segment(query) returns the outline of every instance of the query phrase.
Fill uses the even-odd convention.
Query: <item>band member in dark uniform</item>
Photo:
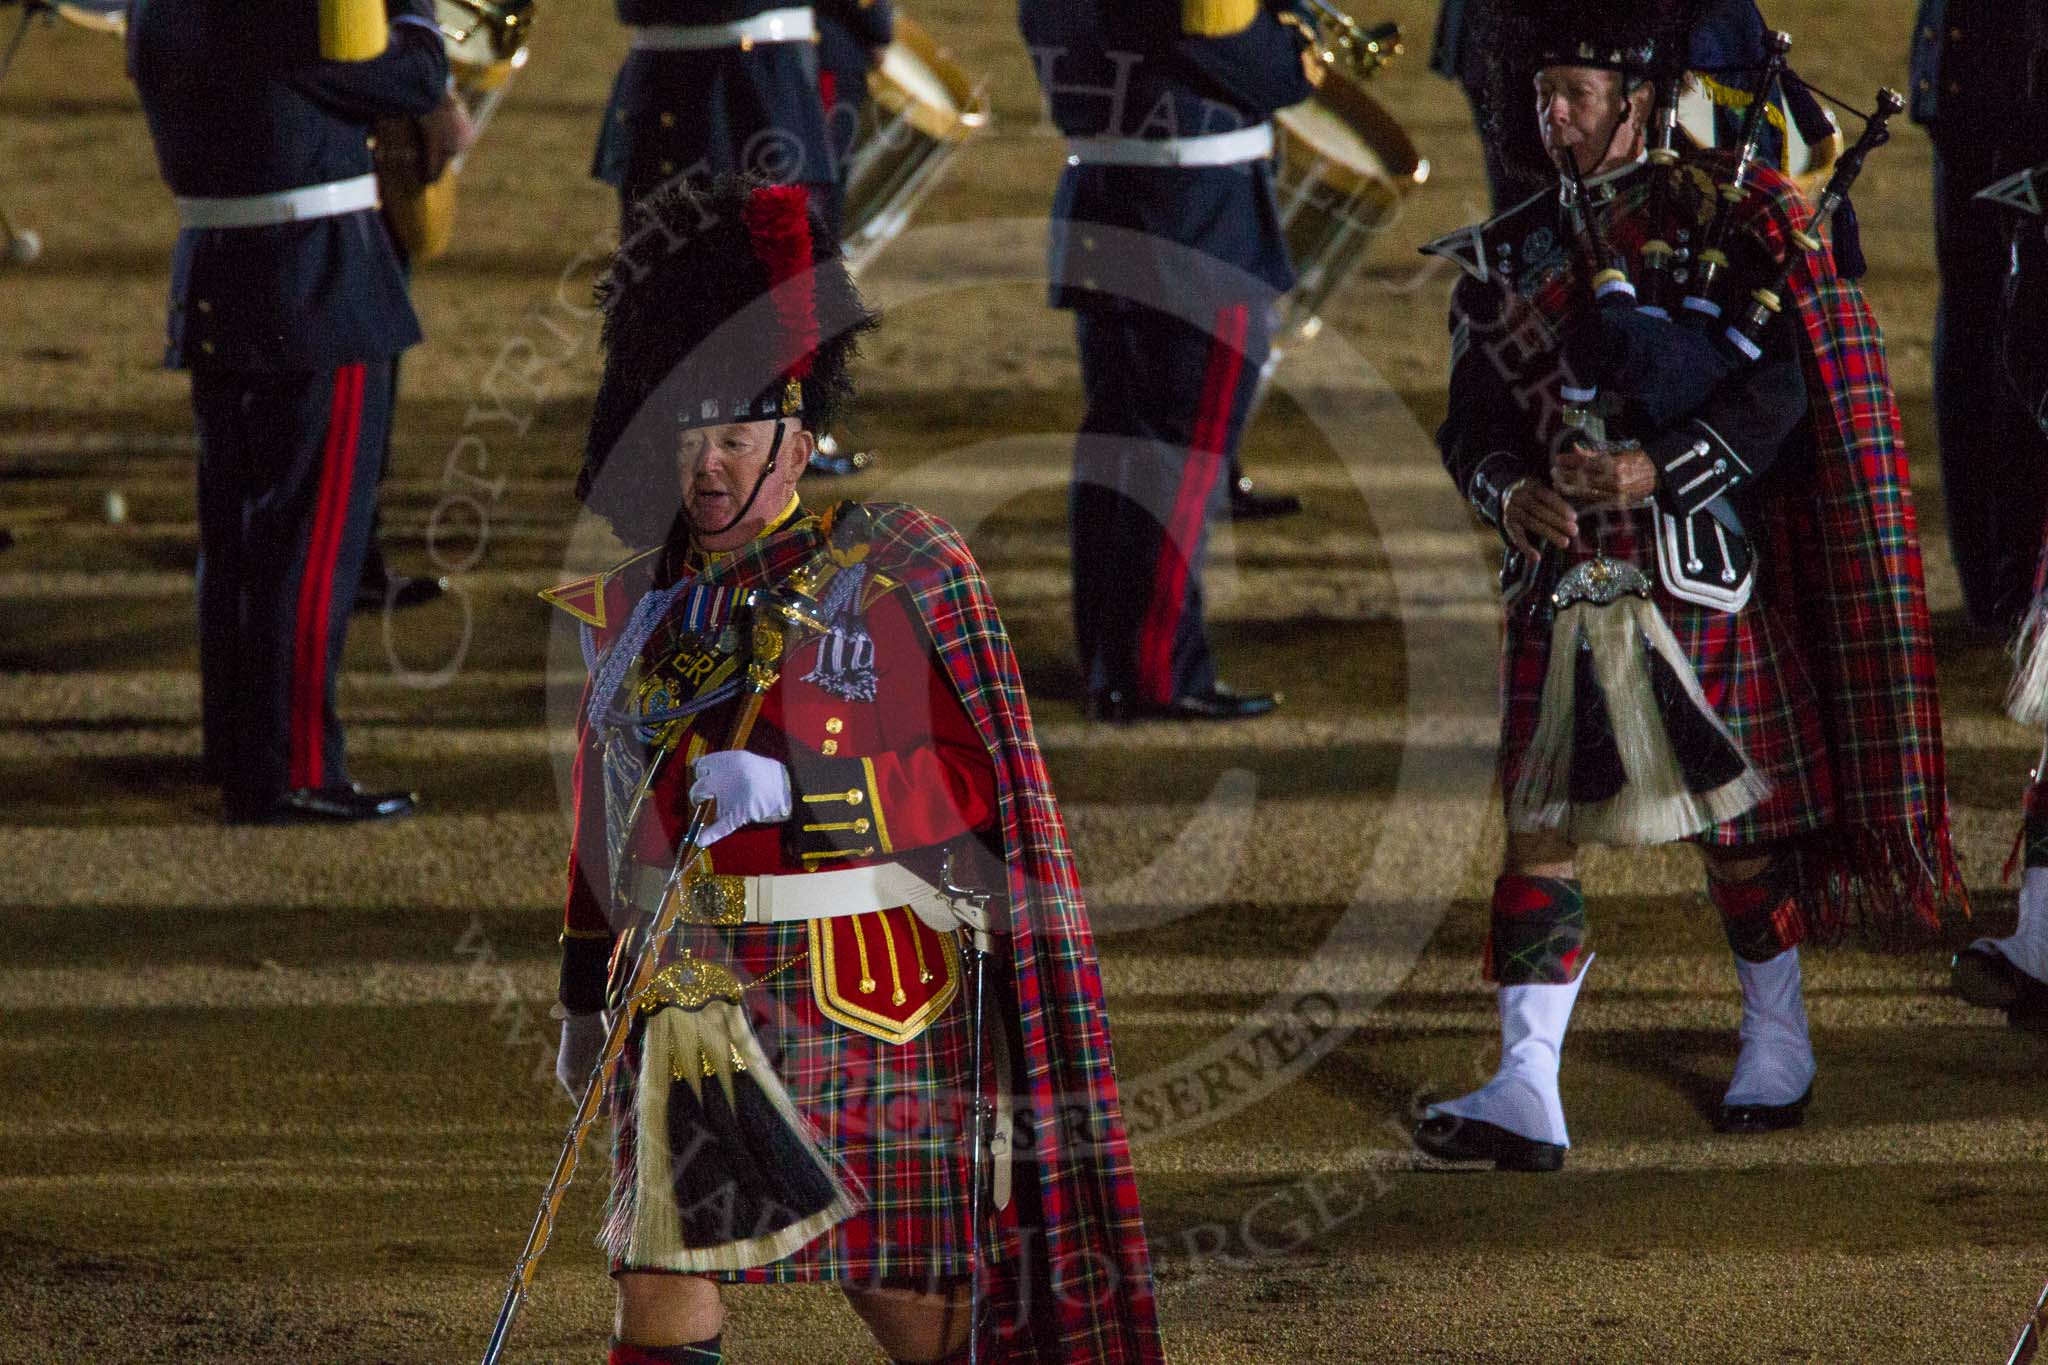
[[[1050,253],[1052,305],[1074,311],[1086,401],[1070,501],[1076,636],[1090,712],[1103,719],[1237,719],[1271,711],[1275,696],[1235,692],[1220,681],[1203,619],[1202,568],[1209,524],[1227,512],[1229,471],[1268,350],[1271,303],[1294,283],[1273,194],[1273,113],[1308,98],[1310,27],[1302,15],[1243,0],[1023,0],[1020,19],[1052,117],[1068,140],[1069,158],[1054,203]]]
[[[199,597],[205,760],[232,820],[373,819],[411,812],[411,794],[362,792],[348,778],[334,684],[362,566],[390,411],[391,359],[421,338],[390,238],[379,216],[366,129],[382,115],[426,116],[441,103],[449,75],[442,37],[425,0],[364,0],[309,0],[253,7],[216,0],[137,0],[129,21],[130,62],[165,180],[176,196],[181,226],[171,273],[168,365],[189,369],[199,441]]]
[[[604,117],[592,174],[619,191],[627,236],[631,205],[654,187],[678,180],[704,184],[720,173],[742,172],[776,183],[804,184],[837,223],[837,190],[824,107],[820,97],[816,18],[811,4],[787,5],[776,0],[616,0],[618,18],[632,29],[631,52],[618,75]]]
[[[838,196],[843,200],[848,169],[847,161],[859,131],[860,120],[867,101],[867,71],[879,62],[894,35],[895,21],[893,0],[819,0],[816,11],[819,39],[820,92],[828,124]]]
[[[974,1336],[983,1361],[1148,1365],[1161,1359],[1154,1300],[1088,926],[1007,636],[972,556],[953,530],[909,505],[842,503],[817,517],[796,493],[810,444],[851,394],[846,364],[869,317],[806,190],[724,178],[704,192],[671,187],[642,203],[658,231],[621,250],[603,290],[607,357],[579,493],[638,552],[619,566],[545,594],[572,618],[591,674],[578,708],[577,811],[564,935],[562,1081],[581,1096],[609,1037],[622,1040],[611,1092],[616,1171],[604,1235],[620,1297],[612,1365],[718,1361],[721,1283],[836,1283],[895,1362],[966,1362]],[[675,906],[681,926],[644,990],[610,1002],[634,1022],[621,1036],[599,1011],[662,907]],[[697,803],[712,802],[696,847],[685,843]]]
[[[867,73],[880,63],[895,33],[893,0],[822,0],[815,6],[818,29],[819,84],[831,145],[835,197],[827,210],[834,215],[835,226],[846,235],[846,194],[853,150],[864,118],[869,115]],[[845,450],[834,433],[822,433],[807,470],[813,477],[834,477],[857,473],[874,465],[877,456],[870,450]]]
[[[1530,176],[1530,168],[1544,165],[1535,130],[1516,105],[1497,117],[1489,102],[1489,58],[1484,37],[1496,24],[1490,12],[1504,0],[1442,0],[1431,50],[1430,67],[1439,75],[1458,83],[1466,95],[1478,133],[1493,212],[1502,212],[1538,188],[1542,178]]]
[[[1501,109],[1510,107],[1516,60],[1534,58],[1533,109],[1554,181],[1508,213],[1430,244],[1464,271],[1453,296],[1451,402],[1438,442],[1457,488],[1505,543],[1500,777],[1511,834],[1492,904],[1484,973],[1498,988],[1503,1054],[1498,1074],[1477,1092],[1431,1106],[1414,1136],[1425,1153],[1519,1170],[1557,1170],[1569,1143],[1557,1082],[1560,1048],[1590,957],[1576,855],[1581,843],[1637,846],[1686,839],[1699,845],[1742,993],[1741,1049],[1714,1126],[1745,1134],[1800,1124],[1817,1072],[1803,1003],[1799,945],[1854,921],[1936,922],[1954,885],[1931,651],[1897,419],[1870,315],[1823,240],[1802,238],[1813,212],[1795,185],[1748,154],[1646,147],[1647,130],[1686,70],[1686,12],[1613,0],[1553,0],[1529,7],[1493,46]],[[1674,270],[1672,240],[1688,241],[1715,269]]]
[[[1915,29],[1911,71],[1910,116],[1926,126],[1934,146],[1935,254],[1942,287],[1935,325],[1934,395],[1949,540],[1972,624],[1999,637],[2009,632],[2026,607],[2048,501],[2048,438],[2014,398],[2000,371],[1995,324],[2007,267],[2007,236],[1996,207],[1973,198],[1988,184],[2048,159],[2048,8],[2038,0],[1921,0]]]
[[[420,119],[385,119],[377,125],[375,153],[380,172],[389,157],[407,158],[411,182],[424,186],[438,180],[473,141],[476,134],[462,100],[451,88],[433,113]],[[381,510],[373,514],[355,610],[366,611],[409,608],[433,601],[447,592],[448,580],[441,576],[392,575],[384,550]],[[403,238],[387,210],[386,219],[403,272],[409,284],[412,266]],[[386,432],[385,450],[379,469],[379,482],[390,473],[396,420]],[[403,357],[394,357],[391,366],[392,407],[397,410]]]
[[[2023,804],[2022,828],[2006,873],[2022,867],[2016,930],[2008,936],[1980,938],[1956,955],[1952,964],[1952,988],[1972,1005],[2003,1010],[2012,1026],[2048,1032],[2048,744],[2034,767]],[[1999,212],[2005,235],[2007,265],[1995,342],[2002,375],[2017,406],[2048,434],[2048,213],[2048,163],[2012,175],[1980,192],[1978,208]],[[2008,710],[2014,719],[2035,729],[2048,728],[2048,539],[2043,539],[2034,582],[2034,595],[2014,651],[2017,666],[2008,699]]]

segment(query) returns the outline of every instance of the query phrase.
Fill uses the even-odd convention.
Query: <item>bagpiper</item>
[[[1952,959],[1952,989],[1972,1005],[2003,1010],[2014,1027],[2048,1032],[2048,742],[2024,796],[2021,829],[2006,874],[2021,866],[2017,925],[2011,936],[1978,938]],[[2006,234],[2000,256],[2007,264],[1994,351],[2009,398],[2048,434],[2048,309],[2042,306],[2048,284],[2048,163],[2000,179],[1979,192],[1980,208],[2001,212]],[[2038,552],[2032,603],[2014,643],[2016,668],[2007,702],[2008,713],[2019,723],[2038,729],[2048,725],[2048,542]]]
[[[1523,1170],[1558,1169],[1570,1144],[1558,1085],[1559,1050],[1591,957],[1576,856],[1580,844],[1696,843],[1742,991],[1741,1050],[1713,1123],[1722,1132],[1772,1131],[1802,1122],[1817,1071],[1803,1001],[1799,947],[1810,934],[1934,921],[1955,887],[1926,607],[1897,414],[1873,320],[1819,232],[1815,209],[1759,157],[1761,100],[1733,152],[1682,152],[1674,136],[1692,7],[1557,0],[1523,8],[1488,39],[1496,73],[1536,53],[1533,97],[1551,185],[1501,216],[1427,246],[1462,267],[1451,310],[1453,370],[1440,448],[1456,487],[1504,540],[1501,780],[1510,834],[1493,897],[1483,972],[1497,988],[1504,1057],[1480,1091],[1429,1107],[1414,1137],[1427,1154]],[[1782,37],[1759,86],[1784,79]]]

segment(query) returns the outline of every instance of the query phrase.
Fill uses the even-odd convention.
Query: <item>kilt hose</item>
[[[1694,836],[1690,841],[1717,848],[1734,848],[1788,839],[1822,828],[1832,818],[1833,796],[1822,714],[1813,683],[1791,643],[1797,627],[1769,605],[1778,599],[1765,580],[1773,566],[1760,562],[1756,590],[1744,608],[1732,614],[1681,601],[1664,589],[1656,568],[1651,509],[1642,507],[1614,519],[1603,540],[1606,556],[1641,567],[1655,585],[1653,598],[1696,673],[1707,700],[1770,787],[1769,795],[1748,813]],[[1502,725],[1497,770],[1504,803],[1513,790],[1539,721],[1541,697],[1550,662],[1551,609],[1548,595],[1568,565],[1548,556],[1531,585],[1506,605],[1501,681]]]
[[[687,928],[697,956],[728,964],[748,987],[741,998],[756,1037],[822,1150],[855,1196],[859,1211],[787,1257],[764,1266],[706,1275],[728,1283],[850,1282],[928,1285],[967,1275],[970,1038],[964,988],[924,1031],[901,1045],[883,1042],[825,1017],[813,995],[804,922],[732,929]],[[635,1169],[637,1097],[646,1015],[630,1033],[609,1093],[613,1127],[613,1208]],[[651,1269],[613,1258],[610,1273]],[[985,1258],[1008,1238],[989,1238]],[[990,971],[992,997],[1000,974]],[[1001,1017],[992,1000],[990,1019]]]

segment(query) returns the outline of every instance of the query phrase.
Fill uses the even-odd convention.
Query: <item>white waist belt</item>
[[[743,20],[711,25],[646,25],[633,28],[632,47],[641,50],[701,50],[737,47],[744,49],[762,43],[812,41],[817,34],[812,10],[808,7],[790,7],[767,11]]]
[[[1231,132],[1165,139],[1104,137],[1069,139],[1069,165],[1121,165],[1168,168],[1225,166],[1271,157],[1275,146],[1274,130],[1269,122]]]
[[[685,923],[723,925],[764,925],[861,914],[904,906],[937,931],[949,932],[980,916],[900,863],[885,863],[870,866],[796,874],[743,876],[715,875],[693,878],[684,894],[687,898],[682,916]],[[652,915],[660,909],[655,900],[667,883],[667,870],[640,864],[630,873],[627,892],[635,907]]]
[[[367,174],[354,178],[283,191],[235,197],[176,197],[176,204],[181,227],[197,229],[260,227],[335,216],[379,206],[376,175]]]

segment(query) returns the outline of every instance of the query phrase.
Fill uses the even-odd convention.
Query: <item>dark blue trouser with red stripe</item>
[[[1077,444],[1070,500],[1075,630],[1086,686],[1092,697],[1114,692],[1153,704],[1204,691],[1216,682],[1215,666],[1204,626],[1201,578],[1209,525],[1227,512],[1227,469],[1244,429],[1269,347],[1270,325],[1261,304],[1223,306],[1206,328],[1128,301],[1075,310],[1086,411]]]
[[[348,783],[334,693],[351,608],[364,562],[391,411],[392,366],[382,358],[313,373],[258,373],[194,369],[193,400],[200,443],[198,494],[200,540],[199,599],[203,730],[207,770],[234,802],[261,803],[290,788],[338,786]]]

